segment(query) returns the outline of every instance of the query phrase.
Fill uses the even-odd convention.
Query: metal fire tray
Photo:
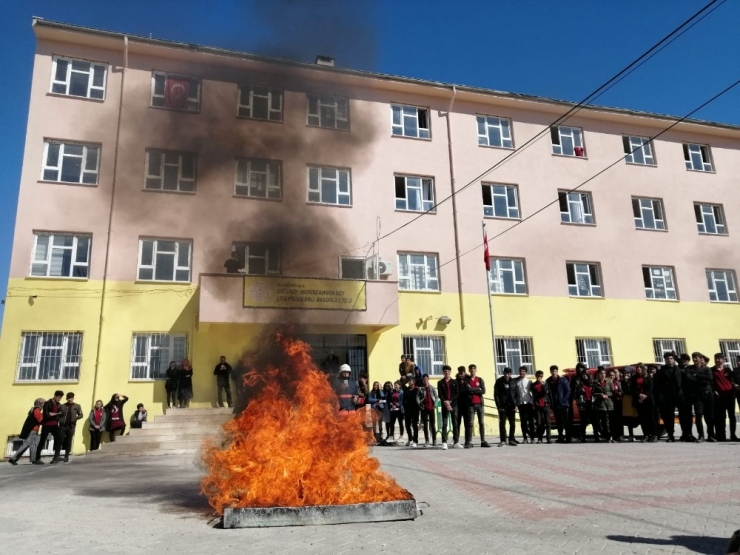
[[[223,528],[249,528],[338,524],[413,520],[418,516],[416,502],[413,498],[409,500],[343,505],[325,505],[298,507],[280,507],[225,509],[223,517]]]

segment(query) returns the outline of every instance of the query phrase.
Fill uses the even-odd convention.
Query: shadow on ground
[[[606,538],[613,541],[634,544],[644,544],[657,546],[676,547],[683,547],[699,554],[706,555],[716,555],[725,553],[730,538],[707,537],[705,536],[683,535],[676,535],[672,536],[668,539],[652,538],[644,538],[622,535],[608,535]]]

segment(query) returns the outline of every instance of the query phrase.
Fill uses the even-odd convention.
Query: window
[[[518,375],[518,369],[524,365],[527,369],[527,375],[533,375],[535,370],[532,342],[532,338],[516,337],[496,337],[496,371],[498,376],[503,375],[504,368],[508,367],[513,369],[515,375]]]
[[[108,65],[55,56],[52,65],[51,93],[94,99],[104,99],[105,95],[106,79]]]
[[[602,297],[602,291],[598,265],[594,263],[586,263],[577,262],[575,263],[566,263],[567,271],[569,296],[588,297]]]
[[[339,257],[339,275],[340,279],[364,280],[373,280],[378,279],[377,276],[380,262],[377,256],[372,256],[367,258],[357,257]]]
[[[411,358],[420,369],[422,373],[430,376],[439,376],[443,375],[442,366],[446,364],[445,343],[445,338],[441,336],[402,336],[402,351],[406,356]]]
[[[653,339],[654,355],[654,361],[657,363],[664,363],[664,354],[668,352],[672,352],[677,356],[686,352],[685,339]]]
[[[723,207],[719,205],[694,203],[695,216],[699,233],[726,235],[727,233],[723,211]]]
[[[430,133],[429,110],[425,108],[420,108],[412,106],[398,105],[391,105],[392,115],[392,135],[397,136],[430,139]]]
[[[239,88],[238,111],[237,110],[238,117],[269,121],[282,122],[283,118],[283,90],[257,85],[241,85]]]
[[[737,282],[735,272],[731,270],[707,270],[706,273],[710,299],[711,301],[722,302],[738,302],[738,296],[736,284]]]
[[[641,198],[633,198],[632,203],[635,225],[637,229],[656,230],[665,230],[666,226],[662,203],[661,199]]]
[[[709,146],[696,144],[684,143],[683,148],[684,156],[687,170],[711,172],[714,170],[713,169]]]
[[[47,277],[84,278],[89,277],[89,261],[91,236],[85,235],[49,234],[35,233],[34,238],[31,271],[30,276]]]
[[[626,162],[631,164],[655,166],[656,164],[652,149],[652,143],[649,138],[634,136],[622,136]]]
[[[740,367],[740,340],[720,340],[720,351],[724,354],[725,360],[725,365],[731,368],[736,368]]]
[[[599,366],[612,366],[612,357],[609,338],[597,338],[593,339],[587,338],[576,339],[576,343],[578,362],[586,364],[590,368],[595,368]]]
[[[477,124],[478,142],[480,146],[498,147],[507,148],[513,148],[513,143],[511,131],[511,123],[509,119],[492,116],[488,116],[478,115],[476,118]]]
[[[161,72],[153,72],[152,79],[152,85],[151,106],[184,111],[198,112],[200,109],[200,92],[201,84],[200,79],[192,77],[179,75],[169,74]]]
[[[669,267],[643,267],[642,269],[646,298],[651,299],[676,300],[677,296],[673,272],[673,268]]]
[[[516,186],[512,185],[482,183],[484,212],[484,216],[488,216],[501,218],[520,219],[520,213],[518,203],[518,191]]]
[[[282,199],[282,162],[275,160],[251,159],[238,159],[236,165],[235,195],[253,198]]]
[[[16,382],[30,381],[78,381],[79,377],[82,342],[82,332],[24,332],[21,336],[21,347]]]
[[[175,361],[179,365],[187,355],[187,336],[183,334],[145,333],[135,333],[132,338],[131,357],[131,380],[147,380],[166,379],[166,372],[171,361]]]
[[[145,189],[150,190],[155,190],[179,192],[194,192],[196,181],[196,155],[192,153],[168,151],[149,149],[146,153],[146,174]]]
[[[250,275],[281,275],[281,264],[280,247],[277,245],[272,245],[256,243],[234,242],[232,248],[235,253],[240,265],[241,272]]]
[[[490,289],[491,293],[519,294],[527,294],[524,269],[524,260],[520,259],[501,259],[497,258],[491,260],[490,281]]]
[[[434,182],[432,178],[427,178],[416,176],[407,176],[395,175],[396,210],[404,210],[424,212],[431,211],[435,211],[434,196]]]
[[[155,239],[141,239],[139,247],[138,279],[148,281],[163,281],[190,282],[191,247],[191,243],[187,241],[182,241]]]
[[[592,206],[591,193],[587,192],[571,192],[559,191],[559,203],[561,215],[561,222],[576,224],[594,224],[594,219]]]
[[[429,254],[399,253],[398,257],[399,261],[399,289],[404,290],[427,291],[439,291],[438,267],[437,255]]]
[[[342,169],[326,167],[309,167],[308,202],[337,205],[351,206],[352,202],[351,195],[350,170],[346,169]]]
[[[325,95],[309,94],[307,97],[308,108],[307,119],[307,125],[330,129],[345,130],[349,130],[349,107],[347,98]]]
[[[42,180],[56,182],[94,185],[98,184],[100,146],[95,145],[57,142],[53,141],[45,141],[44,152],[44,160],[42,172]]]
[[[552,153],[559,155],[582,157],[586,157],[585,149],[583,145],[582,130],[579,128],[564,126],[558,126],[556,127],[551,127]]]

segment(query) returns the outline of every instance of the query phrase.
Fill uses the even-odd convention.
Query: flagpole
[[[494,378],[495,380],[497,378],[495,330],[494,325],[494,319],[492,303],[492,297],[490,287],[490,255],[486,230],[486,225],[485,221],[482,221],[482,228],[484,243],[484,258],[486,273],[486,281],[489,312],[489,318],[492,346]]]

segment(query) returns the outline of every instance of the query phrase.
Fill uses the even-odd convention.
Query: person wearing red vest
[[[477,366],[471,363],[468,368],[469,374],[466,380],[467,391],[469,400],[468,417],[469,426],[465,430],[465,448],[472,448],[472,435],[475,416],[477,416],[481,441],[481,447],[491,447],[485,439],[484,412],[483,397],[485,393],[485,384],[483,379],[477,376]]]
[[[712,369],[713,381],[713,388],[715,396],[714,405],[715,414],[714,423],[716,441],[726,441],[726,428],[725,424],[726,418],[729,420],[730,436],[730,441],[739,441],[736,432],[735,395],[732,371],[725,366],[725,359],[723,353],[716,353],[714,357],[715,364]]]
[[[45,464],[37,458],[37,450],[39,438],[38,430],[43,420],[43,412],[44,398],[38,398],[35,402],[28,414],[19,436],[23,441],[12,457],[7,461],[13,465],[17,465],[17,462],[26,450],[29,450],[29,456],[31,464]]]
[[[61,405],[61,401],[64,395],[64,391],[56,390],[53,398],[48,400],[43,406],[43,418],[40,438],[36,453],[36,459],[40,461],[42,449],[43,451],[47,438],[51,434],[54,444],[54,456],[51,462],[53,465],[62,461],[60,454],[62,446],[61,436],[59,430],[59,421],[63,415]]]
[[[429,447],[430,443],[430,436],[429,432],[431,432],[431,446],[436,448],[436,403],[438,399],[438,394],[436,388],[430,384],[429,378],[428,374],[424,374],[423,379],[424,398],[421,409],[421,418],[425,441],[425,447]]]

